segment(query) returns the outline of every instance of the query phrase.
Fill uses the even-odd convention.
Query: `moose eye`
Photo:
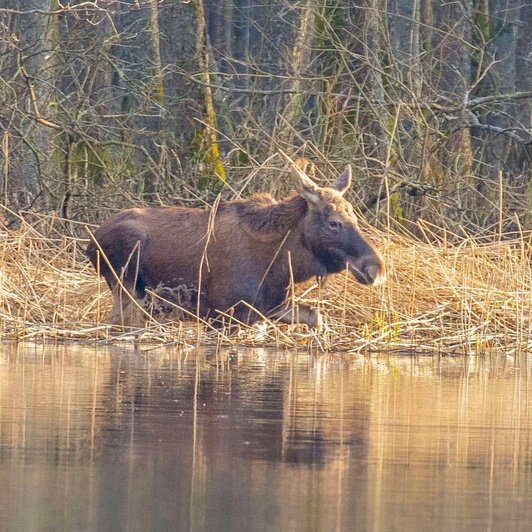
[[[335,220],[329,220],[329,228],[333,230],[337,230],[340,228],[341,224],[341,223]]]

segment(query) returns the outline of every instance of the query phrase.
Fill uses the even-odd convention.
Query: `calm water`
[[[244,349],[235,354],[181,353],[171,350],[134,351],[128,348],[48,347],[0,345],[0,530],[5,531],[164,531],[169,530],[248,531],[335,531],[532,530],[532,370],[522,361],[501,357],[477,359],[388,356],[322,356]]]

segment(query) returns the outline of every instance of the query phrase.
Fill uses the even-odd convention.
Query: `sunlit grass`
[[[529,234],[484,244],[465,237],[451,245],[440,241],[424,226],[425,241],[401,235],[370,230],[370,237],[383,253],[387,264],[388,280],[383,286],[369,288],[358,285],[347,273],[334,276],[320,289],[314,282],[297,288],[296,295],[302,300],[320,308],[326,319],[326,329],[317,333],[302,326],[292,327],[270,323],[265,327],[240,327],[238,331],[219,331],[202,324],[200,342],[208,344],[248,344],[302,346],[348,351],[365,351],[369,349],[417,350],[450,353],[477,354],[498,350],[509,352],[523,351],[532,348],[531,328],[532,284]],[[0,337],[6,339],[80,339],[110,341],[130,340],[195,345],[198,340],[198,324],[192,321],[167,320],[164,324],[148,318],[145,329],[117,331],[104,324],[111,305],[111,294],[83,255],[85,240],[66,236],[62,222],[51,216],[33,220],[31,224],[21,218],[18,229],[0,229]]]

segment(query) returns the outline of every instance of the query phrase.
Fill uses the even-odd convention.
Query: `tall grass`
[[[198,337],[198,322],[172,319],[161,322],[147,317],[146,328],[116,331],[106,325],[105,318],[111,307],[111,294],[82,253],[87,241],[66,235],[63,221],[54,216],[43,216],[29,220],[20,217],[18,228],[9,229],[0,225],[0,339],[75,339],[95,341],[131,340],[162,343],[173,342],[184,345],[194,345],[199,341],[206,344],[255,344],[285,346],[308,346],[341,351],[360,351],[389,349],[399,351],[429,351],[453,354],[480,354],[492,351],[519,352],[532,348],[532,271],[530,257],[530,234],[520,234],[486,243],[467,237],[454,237],[452,245],[427,226],[419,226],[426,238],[422,240],[390,230],[386,232],[368,229],[369,237],[384,254],[389,278],[383,286],[369,288],[359,285],[346,273],[333,276],[321,287],[311,283],[296,287],[295,298],[322,309],[327,325],[322,332],[309,331],[303,326],[292,327],[267,322],[253,327],[242,327],[238,332],[218,331],[202,322]]]

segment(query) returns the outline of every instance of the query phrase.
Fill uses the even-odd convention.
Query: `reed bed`
[[[61,340],[74,339],[95,342],[135,341],[145,346],[173,343],[183,347],[193,347],[199,343],[210,345],[245,344],[294,347],[306,346],[338,351],[391,350],[409,352],[432,352],[446,354],[481,354],[496,351],[511,353],[523,352],[532,348],[532,276],[530,256],[530,235],[522,233],[510,238],[503,235],[486,244],[471,238],[454,236],[452,245],[425,226],[419,226],[426,237],[422,240],[397,232],[370,230],[370,236],[385,256],[389,278],[383,286],[367,288],[359,285],[346,274],[334,275],[321,287],[313,283],[296,288],[296,298],[320,308],[326,319],[326,328],[319,332],[309,331],[303,326],[290,326],[267,323],[230,331],[218,331],[198,321],[166,320],[162,323],[149,318],[144,329],[116,331],[104,323],[111,306],[111,296],[104,282],[99,279],[83,253],[87,241],[66,235],[64,222],[51,215],[30,219],[21,218],[17,229],[8,229],[0,224],[0,340]]]

